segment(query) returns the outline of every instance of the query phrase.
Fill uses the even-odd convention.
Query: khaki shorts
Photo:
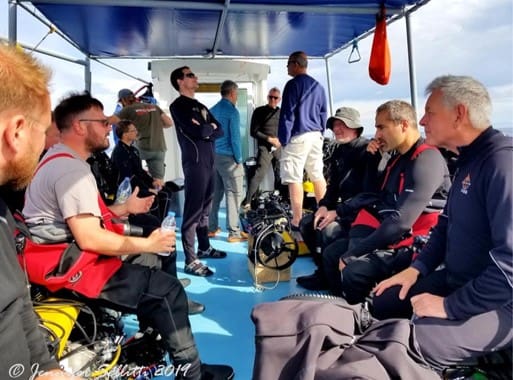
[[[292,137],[288,145],[282,148],[280,163],[280,173],[282,184],[297,183],[302,183],[304,176],[303,174],[305,170],[311,182],[315,182],[323,179],[323,137],[321,133],[317,131],[315,132],[309,132]]]

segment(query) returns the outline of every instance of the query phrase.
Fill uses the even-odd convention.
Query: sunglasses
[[[108,120],[106,119],[79,119],[79,122],[96,122],[101,124],[105,127],[109,126],[110,124]]]
[[[184,74],[184,77],[190,78],[194,78],[197,76],[192,72]]]
[[[268,95],[268,98],[272,100],[277,100],[280,98],[277,96]]]

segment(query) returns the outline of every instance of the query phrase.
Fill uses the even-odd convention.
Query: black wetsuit
[[[198,249],[207,250],[210,246],[208,235],[208,219],[213,199],[215,171],[214,164],[215,151],[214,140],[223,135],[221,126],[210,113],[207,107],[194,99],[181,95],[170,106],[170,112],[175,124],[182,157],[182,165],[184,173],[184,193],[185,197],[183,218],[181,228],[181,236],[185,257],[185,265],[189,264],[198,257],[194,249],[195,235],[198,239]],[[212,123],[218,126],[215,130]],[[198,124],[192,123],[193,118]]]
[[[250,203],[260,184],[267,172],[271,163],[273,167],[274,177],[274,188],[279,189],[281,182],[279,176],[279,166],[280,148],[273,150],[273,145],[267,141],[267,137],[277,137],[278,126],[280,114],[279,107],[273,108],[268,105],[264,105],[255,109],[252,116],[250,130],[251,136],[257,140],[258,147],[257,158],[257,166],[252,178],[249,178],[248,189],[245,197],[242,203],[245,204]]]
[[[148,190],[153,188],[153,177],[143,169],[140,154],[137,148],[132,145],[128,145],[121,141],[116,144],[111,156],[112,163],[116,166],[119,172],[119,183],[126,177],[130,177],[131,181],[132,187],[138,186],[140,190],[146,193]]]
[[[377,165],[382,155],[372,155],[366,151],[369,140],[363,137],[359,137],[349,142],[344,144],[333,141],[325,149],[325,175],[327,183],[326,195],[319,201],[319,207],[326,207],[328,211],[336,210],[341,203],[363,191],[376,191]],[[313,225],[314,213],[304,216],[300,225],[302,236],[311,253],[314,253],[318,244],[325,246],[330,242],[345,235],[350,227],[351,218],[339,218],[335,221],[340,224],[340,228],[336,228],[337,233],[333,235],[331,228],[323,232],[328,236],[321,235],[322,242],[318,242]],[[321,258],[314,254],[313,258],[317,265],[321,266]],[[328,158],[326,152],[332,150]]]

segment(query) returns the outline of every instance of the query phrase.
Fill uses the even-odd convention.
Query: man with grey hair
[[[269,90],[267,97],[268,101],[266,105],[258,107],[253,111],[250,128],[250,133],[253,138],[257,140],[258,148],[256,169],[252,178],[248,178],[248,188],[242,206],[243,211],[249,210],[251,201],[268,170],[271,165],[273,166],[275,189],[279,188],[280,179],[279,170],[279,162],[281,151],[281,145],[277,136],[280,113],[280,109],[278,105],[281,99],[281,92],[276,86]]]
[[[238,95],[238,87],[236,83],[230,80],[226,80],[221,85],[220,91],[222,99],[209,110],[215,118],[221,125],[225,135],[215,140],[215,168],[216,172],[214,196],[211,212],[209,216],[209,228],[210,236],[214,236],[219,231],[218,220],[218,214],[223,194],[226,198],[226,203],[228,234],[228,242],[233,243],[247,240],[247,235],[240,230],[239,224],[238,209],[242,201],[243,181],[243,174],[240,129],[240,116],[236,106]]]
[[[428,86],[426,92],[429,96],[425,106],[425,114],[419,123],[425,128],[427,142],[459,153],[457,170],[447,204],[426,246],[408,268],[381,283],[375,288],[374,315],[380,318],[415,316],[414,323],[420,350],[428,362],[438,370],[451,365],[471,363],[484,354],[502,349],[511,350],[513,339],[512,321],[513,253],[513,182],[512,177],[513,139],[490,127],[491,101],[486,88],[472,77],[448,75],[436,78]]]
[[[298,51],[290,55],[287,64],[287,70],[292,79],[287,82],[283,92],[282,105],[278,130],[278,136],[282,149],[280,164],[280,172],[282,183],[288,185],[292,214],[291,226],[295,236],[299,237],[299,223],[302,217],[302,211],[304,194],[302,185],[305,170],[314,187],[315,198],[318,203],[326,192],[326,183],[323,173],[323,134],[325,130],[327,115],[327,103],[325,91],[320,83],[307,74],[308,59],[306,53]]]
[[[326,248],[323,254],[324,268],[332,293],[344,296],[349,303],[356,303],[364,301],[376,283],[386,278],[409,265],[412,257],[411,246],[415,237],[426,235],[436,223],[450,186],[447,164],[438,149],[424,143],[417,126],[415,110],[409,103],[401,100],[391,100],[377,107],[375,121],[376,133],[373,141],[369,143],[367,150],[372,153],[381,152],[396,152],[388,162],[378,192],[374,194],[364,193],[343,204],[341,212],[344,216],[357,213],[349,232],[349,238],[337,240]]]

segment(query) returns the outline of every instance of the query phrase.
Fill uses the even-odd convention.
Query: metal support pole
[[[17,6],[16,1],[12,0],[9,0],[9,7],[8,30],[8,38],[9,42],[11,45],[15,45],[17,41]]]
[[[29,7],[23,3],[17,4],[22,8],[29,14],[39,21],[44,25],[46,25],[49,29],[53,29],[53,32],[57,34],[71,45],[81,52],[85,55],[88,53],[84,52],[79,45],[61,32],[61,31],[57,29],[47,20],[35,11],[33,6]]]
[[[411,36],[410,21],[410,13],[406,12],[405,16],[406,32],[407,45],[408,59],[409,74],[410,82],[410,89],[411,103],[415,111],[417,106],[416,77],[415,68],[413,54],[413,45]]]
[[[85,59],[84,70],[84,76],[85,86],[85,90],[91,93],[91,64],[90,59],[87,55]]]
[[[333,99],[331,81],[331,75],[329,63],[328,58],[324,58],[325,62],[327,80],[328,90],[329,113],[328,117],[329,116],[333,115]]]

